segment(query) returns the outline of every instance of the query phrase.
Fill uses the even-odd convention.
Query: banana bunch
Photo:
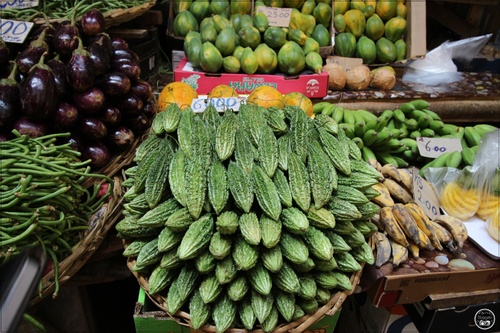
[[[464,244],[469,235],[463,221],[450,215],[441,215],[433,220],[429,219],[423,210],[415,203],[411,202],[406,204],[397,203],[393,206],[382,207],[378,215],[372,218],[371,221],[378,226],[379,230],[373,234],[373,238],[376,252],[374,266],[379,267],[390,261],[396,267],[405,261],[410,258],[419,258],[421,249],[434,250],[442,251],[445,247],[451,252],[455,254],[461,253]]]
[[[378,162],[375,167],[382,175],[384,177],[377,184],[371,186],[381,194],[372,199],[373,202],[381,207],[392,207],[396,203],[401,203],[405,204],[413,201],[413,193],[412,188],[413,176],[411,170],[406,168],[398,168],[392,164],[388,164],[380,165]]]

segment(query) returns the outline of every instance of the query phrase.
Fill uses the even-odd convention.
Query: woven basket
[[[313,315],[306,315],[292,322],[279,325],[271,332],[276,333],[292,332],[297,333],[303,332],[326,315],[334,315],[341,307],[346,298],[353,293],[354,289],[359,283],[363,269],[352,274],[350,279],[352,287],[352,290],[339,291],[333,295],[329,302],[321,307]],[[180,310],[174,315],[167,312],[165,305],[165,298],[160,295],[150,295],[148,292],[148,278],[138,272],[132,271],[136,260],[130,259],[126,262],[128,267],[137,280],[140,286],[145,292],[154,304],[165,313],[165,317],[169,317],[180,325],[192,328],[189,313]],[[241,333],[264,333],[262,329],[249,330],[242,328],[230,328],[226,332]],[[216,331],[215,325],[204,325],[198,330],[200,331],[212,333]],[[124,247],[128,244],[124,241]],[[364,264],[360,263],[363,268]]]
[[[106,29],[115,26],[125,23],[144,14],[148,10],[156,4],[156,0],[151,0],[140,5],[124,9],[117,9],[102,13],[105,17]],[[32,21],[37,24],[44,24],[45,20],[42,18],[36,18]],[[58,23],[68,19],[66,18],[62,18],[60,19],[49,19],[50,22],[54,23]],[[77,20],[81,19],[77,16]]]
[[[60,262],[58,266],[59,274],[59,286],[69,280],[92,256],[99,247],[104,239],[107,233],[115,224],[121,215],[123,187],[121,185],[122,176],[115,176],[123,167],[131,162],[135,155],[135,148],[142,139],[138,138],[134,142],[130,149],[116,156],[103,168],[95,173],[103,174],[113,178],[114,185],[113,192],[110,196],[108,201],[102,205],[98,211],[92,215],[87,224],[88,228],[85,233],[82,239],[74,246],[71,254]],[[38,293],[31,301],[30,306],[35,305],[47,296],[54,293],[56,288],[55,277],[55,271],[52,269],[42,277],[42,286]],[[90,178],[83,186],[90,187],[95,180]]]

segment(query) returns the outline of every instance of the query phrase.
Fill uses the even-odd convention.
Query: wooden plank
[[[142,39],[147,37],[148,35],[148,30],[144,29],[133,29],[121,28],[117,28],[115,29],[109,29],[108,32],[112,37],[120,37],[126,39]]]
[[[446,27],[458,34],[462,38],[472,37],[479,35],[480,29],[469,24],[463,19],[451,11],[436,3],[431,1],[432,2],[427,2],[427,15],[431,18],[439,22]]]
[[[430,302],[426,305],[429,310],[433,310],[438,309],[455,307],[489,303],[494,302],[498,300],[500,296],[500,289],[489,290],[475,291],[455,293],[450,293],[434,295],[429,295]]]

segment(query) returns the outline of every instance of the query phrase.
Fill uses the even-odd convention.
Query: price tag
[[[19,9],[35,7],[39,5],[39,1],[37,0],[0,0],[0,10],[5,9]]]
[[[214,106],[218,112],[223,112],[228,108],[234,111],[238,111],[241,103],[245,100],[245,98],[239,97],[229,97],[227,98],[197,98],[192,101],[191,107],[194,112],[203,112],[210,104]]]
[[[292,9],[290,8],[277,8],[273,7],[257,6],[257,12],[262,12],[268,17],[269,26],[288,27],[289,25]]]
[[[30,31],[34,24],[33,22],[17,21],[0,19],[0,36],[5,42],[18,43],[23,43],[28,35],[29,31]]]
[[[459,138],[438,138],[418,137],[416,140],[420,155],[424,157],[435,158],[441,155],[446,152],[462,151],[462,146],[461,142]]]
[[[439,199],[431,184],[420,176],[417,169],[413,168],[412,172],[413,174],[413,192],[414,200],[425,212],[427,216],[431,219],[435,219],[440,214],[440,210]]]

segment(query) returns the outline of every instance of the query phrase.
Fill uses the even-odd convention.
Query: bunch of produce
[[[174,35],[184,37],[184,51],[190,63],[206,72],[219,72],[255,74],[254,73],[269,74],[279,72],[290,75],[297,75],[306,68],[317,73],[322,73],[323,60],[320,49],[331,44],[330,26],[332,11],[331,5],[325,2],[305,1],[285,1],[280,4],[273,1],[256,2],[253,14],[251,12],[251,1],[239,1],[217,0],[212,1],[196,0],[191,3],[183,1],[183,6],[176,15],[173,24]],[[292,8],[289,27],[270,26],[268,18],[263,12],[256,11],[259,6]]]
[[[68,137],[68,133],[49,134],[35,139],[15,132],[16,138],[0,143],[0,254],[1,265],[27,248],[35,245],[42,246],[52,260],[55,271],[55,296],[59,288],[58,263],[72,253],[72,247],[80,241],[88,227],[89,218],[100,208],[113,189],[111,181],[107,176],[90,173],[89,161],[80,161],[80,153],[73,150],[70,144],[58,144],[57,139]],[[108,189],[100,193],[102,181],[108,181]],[[89,187],[86,183],[95,179],[96,184]]]
[[[329,63],[323,66],[323,70],[328,73],[329,78],[328,83],[328,88],[332,90],[341,90],[345,88],[356,91],[359,90],[364,90],[368,88],[374,88],[380,90],[390,90],[396,85],[396,73],[393,67],[389,66],[383,66],[371,70],[367,65],[359,65],[347,70],[341,65],[334,63]]]
[[[424,210],[414,202],[412,190],[412,174],[409,169],[398,168],[390,164],[384,164],[379,170],[385,178],[372,187],[381,194],[371,200],[382,208],[371,220],[379,227],[373,238],[376,247],[375,266],[379,267],[390,261],[397,266],[411,257],[418,258],[420,249],[436,250],[441,251],[445,247],[452,253],[457,254],[461,252],[464,243],[468,237],[468,232],[462,220],[448,215],[441,215],[433,220],[429,219]]]
[[[420,170],[422,176],[424,170],[429,167],[447,167],[462,168],[473,163],[477,149],[483,135],[496,129],[492,124],[478,124],[470,126],[461,126],[443,122],[438,114],[430,109],[430,103],[422,99],[417,99],[402,104],[395,110],[387,109],[377,116],[368,110],[355,110],[344,108],[328,102],[319,102],[314,105],[314,113],[328,115],[343,129],[346,134],[362,151],[364,160],[373,165],[377,162],[381,164],[390,164],[403,168],[412,165],[419,164],[423,166]],[[419,137],[457,138],[461,140],[462,152],[446,152],[434,159],[420,156],[416,138]]]
[[[333,19],[336,34],[335,39],[334,54],[340,56],[362,58],[365,64],[370,64],[375,62],[382,63],[392,63],[406,58],[406,51],[407,45],[403,38],[407,28],[407,23],[406,19],[407,9],[404,1],[390,0],[384,0],[380,1],[374,0],[369,1],[357,0],[345,1],[334,1],[334,11],[335,15]]]
[[[0,106],[0,133],[3,140],[9,139],[12,129],[33,137],[62,132],[70,132],[74,148],[82,153],[84,158],[92,160],[92,167],[99,168],[107,164],[113,152],[128,149],[136,137],[150,127],[151,117],[156,113],[156,103],[152,97],[152,89],[149,83],[140,78],[139,58],[123,39],[116,38],[112,39],[104,30],[104,17],[98,10],[91,9],[83,14],[80,20],[65,21],[58,24],[45,23],[29,34],[27,45],[16,54],[10,54],[14,59],[11,63],[10,74],[0,81],[0,96],[3,102]]]
[[[293,106],[267,108],[250,103],[241,105],[237,114],[230,109],[219,114],[211,104],[201,113],[194,113],[189,106],[181,110],[177,104],[171,103],[153,119],[150,136],[136,149],[135,164],[126,169],[123,219],[115,225],[119,236],[126,240],[127,245],[123,255],[128,257],[132,271],[148,279],[148,293],[163,297],[165,309],[172,315],[181,310],[189,314],[192,327],[197,329],[204,325],[214,325],[218,333],[233,327],[253,329],[258,327],[267,332],[284,323],[291,322],[307,314],[313,314],[337,292],[352,289],[350,276],[362,268],[362,263],[374,263],[373,251],[365,239],[378,229],[370,220],[380,207],[369,200],[380,194],[372,188],[383,175],[363,160],[359,149],[329,117],[318,115],[311,119],[299,107]]]

